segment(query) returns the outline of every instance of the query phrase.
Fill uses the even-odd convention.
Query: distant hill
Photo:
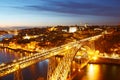
[[[32,27],[0,27],[0,30],[4,30],[13,29],[21,29],[30,28]]]
[[[18,30],[22,29],[31,28],[35,28],[30,26],[29,27],[27,26],[14,26],[12,27],[0,27],[0,30],[8,30],[12,29],[10,30],[14,29],[18,29]],[[41,28],[46,26],[39,26],[40,29]],[[38,26],[34,26],[37,27],[38,27]]]

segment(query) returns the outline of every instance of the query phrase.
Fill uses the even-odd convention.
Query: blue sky
[[[91,25],[96,25],[96,24],[100,25],[107,24],[107,25],[114,24],[120,24],[120,5],[120,0],[0,0],[0,27],[9,26],[42,26],[59,25],[74,25],[76,24],[81,25],[79,24],[83,25],[86,23],[90,24]]]

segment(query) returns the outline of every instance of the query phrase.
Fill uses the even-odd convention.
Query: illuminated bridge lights
[[[61,70],[60,73],[61,74],[59,74],[55,72],[56,73],[55,76],[56,74],[59,78],[59,75],[63,76],[64,74],[68,74],[67,73],[66,71],[62,71],[62,68],[63,70],[64,68],[68,71],[70,71],[66,69],[69,68],[73,57],[75,52],[80,48],[82,44],[81,42],[86,41],[87,41],[91,38],[87,38],[79,41],[71,42],[67,44],[57,47],[47,50],[43,52],[33,54],[32,52],[31,55],[24,57],[21,58],[13,61],[12,63],[8,64],[1,64],[0,67],[0,77],[1,77],[14,72],[18,70],[19,68],[22,69],[27,67],[38,62],[49,58],[58,54],[65,53],[66,53],[65,56],[66,57],[62,60],[64,61],[59,64],[62,65],[62,67],[60,66],[58,69],[59,70]],[[63,79],[61,78],[61,80],[65,80]],[[62,72],[63,72],[65,73],[62,74]],[[68,51],[70,50],[71,52]],[[55,78],[51,79],[52,80]],[[71,53],[73,54],[70,54]]]
[[[98,59],[98,56],[92,56],[94,57],[91,59],[96,60]]]

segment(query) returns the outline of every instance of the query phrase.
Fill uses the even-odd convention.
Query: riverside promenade
[[[90,60],[89,63],[92,64],[116,64],[120,65],[120,58],[116,58],[104,57],[100,57],[100,56],[95,60]]]

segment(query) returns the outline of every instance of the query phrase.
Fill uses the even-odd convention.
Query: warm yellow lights
[[[23,39],[30,39],[30,35],[29,37],[26,33],[26,36],[23,37]]]
[[[65,49],[68,50],[69,48],[69,46],[66,46]]]
[[[93,64],[90,64],[89,67],[89,72],[92,74],[94,70],[94,68]]]
[[[52,27],[47,30],[52,31],[58,30],[56,29],[58,28],[53,27]]]
[[[82,70],[78,69],[79,72]]]
[[[74,56],[76,57],[74,58],[81,59],[81,56]]]
[[[99,52],[99,50],[96,50],[95,53],[98,54]]]
[[[86,51],[87,49],[83,47],[81,47],[81,50]]]
[[[19,69],[20,67],[19,63],[18,65],[17,63],[15,66],[15,69]]]
[[[90,55],[94,55],[94,52],[93,51],[89,51],[88,54]]]
[[[1,63],[3,64],[0,64],[0,67],[5,65],[5,63]]]
[[[95,51],[93,52],[95,52],[93,57],[92,58],[93,60],[97,60],[98,58],[99,51],[97,50]]]
[[[95,56],[91,59],[96,60],[99,58],[96,56]]]
[[[13,62],[16,62],[16,60],[13,60]]]
[[[23,37],[23,39],[27,39],[36,38],[40,36],[38,35],[28,36],[27,34]]]
[[[114,53],[110,56],[113,58],[115,58],[119,57],[119,55]]]
[[[74,71],[77,69],[73,68],[73,72]]]

